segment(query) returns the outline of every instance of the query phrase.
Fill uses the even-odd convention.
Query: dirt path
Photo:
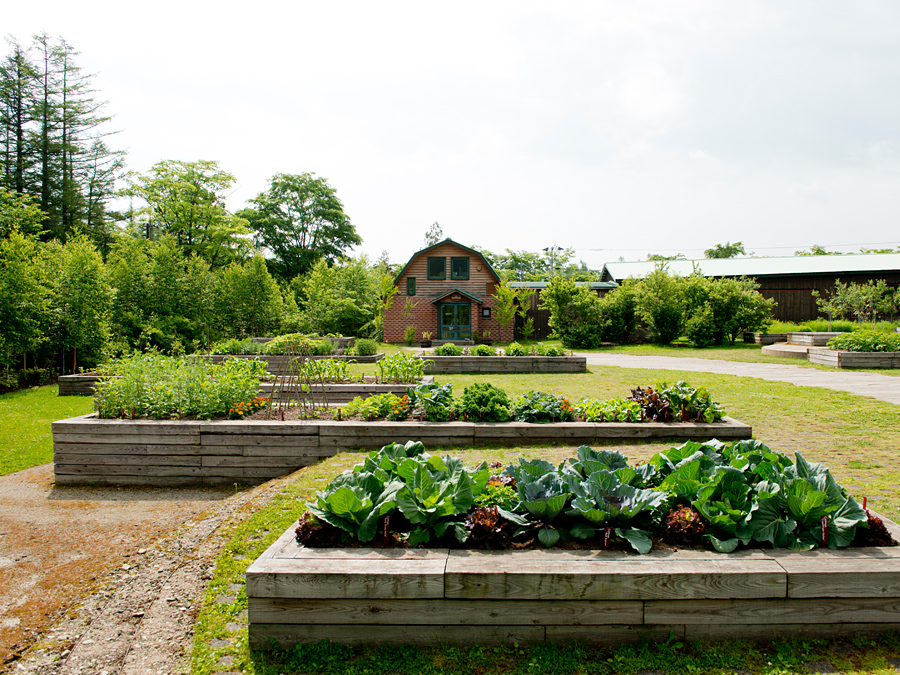
[[[257,508],[281,488],[280,480],[237,493],[232,489],[73,488],[53,486],[52,465],[45,465],[0,478],[0,672],[123,674],[178,673],[184,669],[197,608],[221,543],[216,529],[231,517],[242,517],[246,506]]]

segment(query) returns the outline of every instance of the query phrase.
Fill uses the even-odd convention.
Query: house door
[[[470,303],[442,303],[440,310],[440,339],[445,340],[462,340],[471,338],[471,307]]]

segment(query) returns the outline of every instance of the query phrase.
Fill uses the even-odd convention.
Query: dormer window
[[[451,280],[469,280],[469,257],[451,257]]]

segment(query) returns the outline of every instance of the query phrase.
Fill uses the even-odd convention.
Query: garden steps
[[[806,359],[810,348],[807,346],[795,345],[784,342],[780,342],[774,344],[763,346],[760,352],[765,355],[786,358]]]
[[[752,437],[752,427],[727,417],[715,423],[596,423],[574,422],[548,424],[451,422],[332,421],[284,422],[272,420],[201,420],[98,419],[94,413],[52,423],[55,479],[58,484],[188,485],[215,485],[252,484],[283,475],[348,449],[377,449],[392,443],[415,439],[434,447],[537,444],[598,444],[612,438],[718,439],[729,440]],[[185,460],[186,455],[200,459]]]
[[[823,637],[900,628],[900,548],[864,548],[804,551],[749,549],[726,555],[703,550],[654,550],[644,556],[618,551],[565,550],[489,551],[434,549],[312,549],[297,544],[292,526],[246,570],[251,646],[270,649],[272,638],[283,648],[326,639],[348,644],[411,643],[505,644],[546,641],[600,644],[675,639],[766,639],[796,635]],[[900,537],[900,527],[884,518],[895,539]]]

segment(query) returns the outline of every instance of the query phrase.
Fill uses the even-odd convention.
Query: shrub
[[[416,330],[417,330],[415,326],[405,326],[405,340],[408,345],[412,345],[415,339],[416,335]]]
[[[707,347],[716,343],[716,324],[712,310],[708,305],[704,305],[703,308],[693,314],[685,323],[685,335],[696,347]]]
[[[510,401],[505,391],[487,383],[477,383],[465,388],[463,395],[455,405],[460,417],[465,416],[469,421],[504,422],[510,420]]]
[[[566,350],[558,345],[549,345],[539,344],[534,348],[535,355],[553,357],[566,356]]]
[[[470,349],[470,354],[474,356],[495,356],[497,351],[494,347],[484,344],[480,344],[475,346]]]
[[[437,356],[459,356],[463,354],[463,349],[458,345],[451,343],[446,343],[435,348],[433,353]]]
[[[356,355],[361,356],[370,356],[375,354],[377,350],[377,345],[374,340],[366,338],[360,338],[355,341],[355,347],[354,347]]]
[[[829,340],[828,348],[856,352],[877,352],[900,351],[900,333],[889,333],[865,329],[856,331],[852,333],[845,333]]]
[[[541,307],[550,311],[549,326],[567,348],[592,348],[600,345],[601,337],[602,312],[600,300],[587,286],[577,286],[574,281],[565,277],[559,276],[553,278],[541,294]]]
[[[615,289],[600,299],[601,321],[600,332],[602,340],[618,343],[627,343],[636,326],[635,305],[633,287],[630,283]]]

